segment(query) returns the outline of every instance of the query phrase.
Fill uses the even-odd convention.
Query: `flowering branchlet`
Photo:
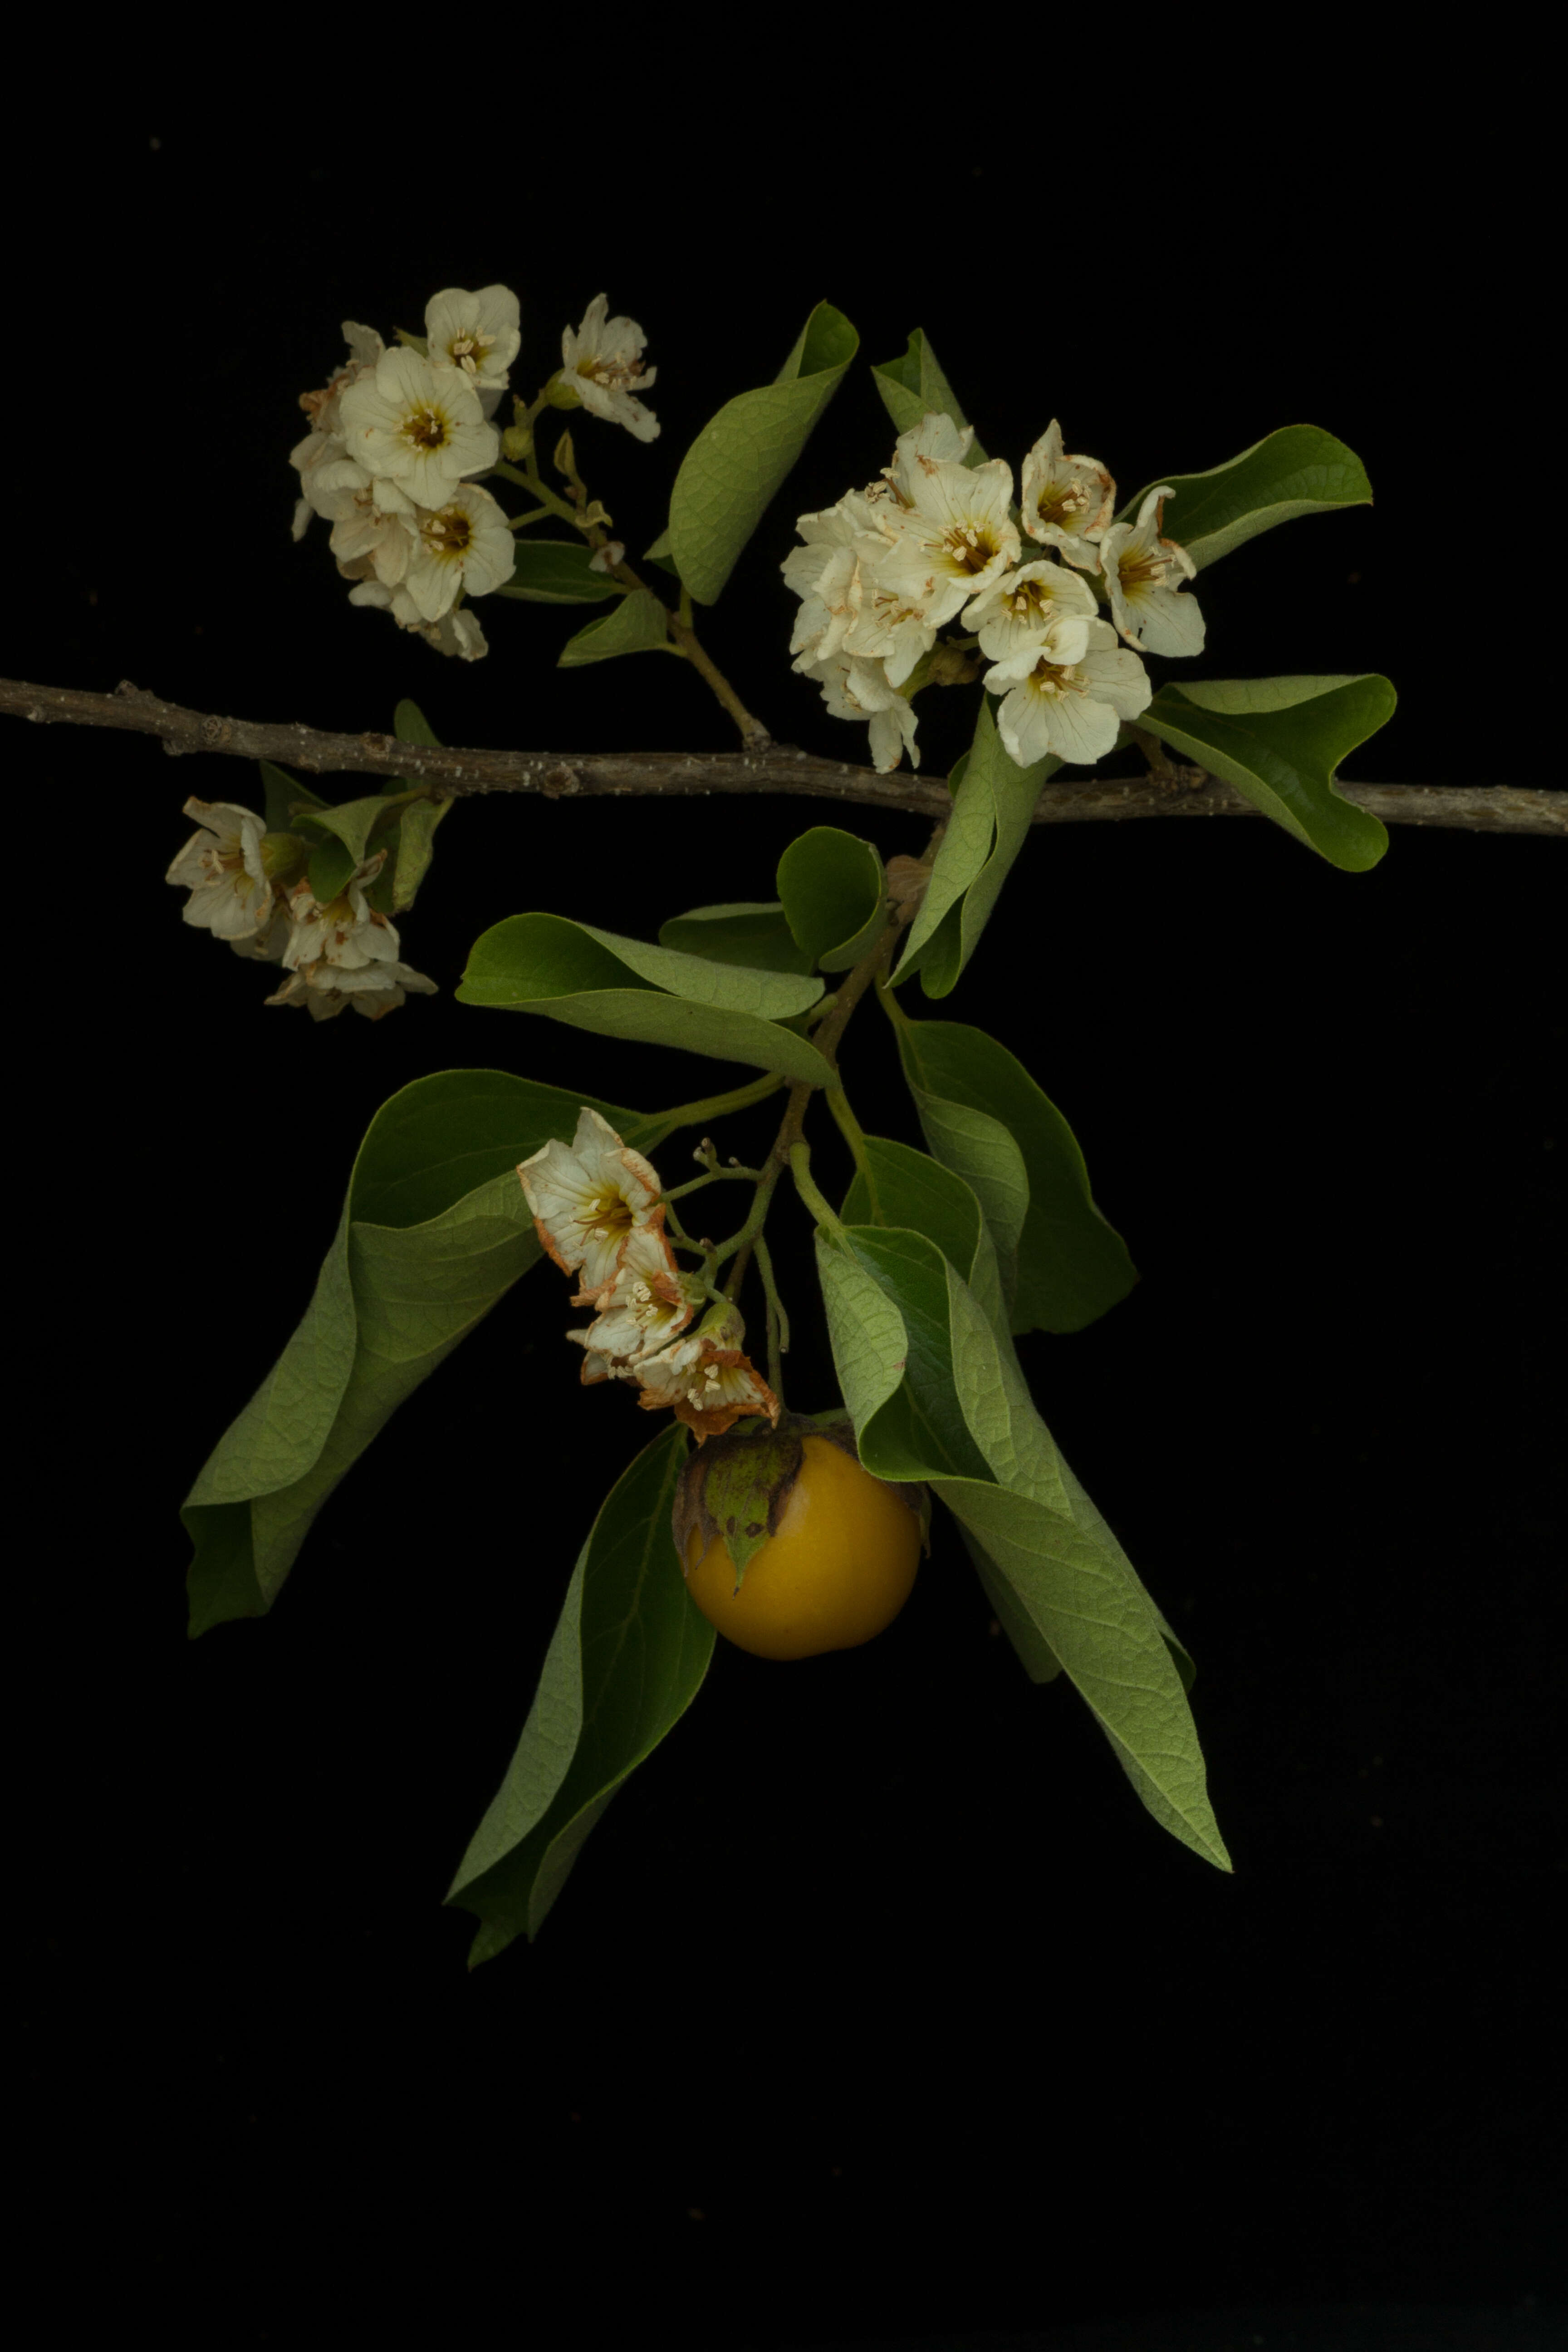
[[[436,983],[398,961],[399,934],[388,917],[371,907],[364,893],[381,873],[387,853],[384,848],[360,864],[335,899],[320,906],[302,874],[308,845],[295,834],[268,832],[260,815],[234,804],[210,803],[193,798],[184,807],[202,826],[169,867],[166,880],[190,889],[184,919],[213,930],[242,956],[282,963],[290,976],[269,999],[268,1004],[303,1004],[316,1020],[331,1018],[350,1003],[365,1017],[378,1018],[405,1002],[405,992],[436,992]]]
[[[1001,459],[971,466],[972,429],[933,412],[898,438],[892,461],[878,481],[796,522],[802,541],[781,567],[801,606],[790,641],[795,670],[816,681],[833,715],[868,722],[872,760],[879,773],[897,768],[905,751],[918,767],[912,695],[938,677],[973,676],[973,667],[955,659],[963,640],[937,638],[952,621],[978,636],[989,691],[1007,693],[998,729],[1010,757],[1029,765],[1049,751],[1068,762],[1089,764],[1115,747],[1120,723],[1146,709],[1153,691],[1137,657],[1114,650],[1118,632],[1130,646],[1162,654],[1196,653],[1203,645],[1203,620],[1194,599],[1177,591],[1196,571],[1184,551],[1158,531],[1165,488],[1146,497],[1136,523],[1112,523],[1116,484],[1100,461],[1066,452],[1056,419],[1024,460],[1021,507],[1014,507],[1012,470]],[[1100,603],[1109,602],[1114,627],[1099,618]],[[1046,551],[1029,556],[1027,539]]]
[[[473,661],[489,650],[484,631],[464,604],[509,583],[515,568],[514,526],[479,476],[533,452],[531,419],[540,404],[586,408],[650,442],[660,427],[635,394],[656,378],[639,359],[647,338],[635,320],[608,317],[606,297],[595,298],[579,329],[563,332],[563,363],[531,408],[513,402],[520,422],[502,432],[491,422],[521,345],[519,297],[502,285],[477,289],[446,288],[426,304],[424,339],[405,336],[390,350],[369,326],[343,323],[350,356],[325,386],[300,395],[310,430],[289,455],[301,481],[291,530],[299,541],[314,513],[331,523],[330,547],[354,605],[380,610],[445,654]],[[601,506],[578,504],[581,527],[607,520]],[[625,556],[618,541],[593,558],[604,571]]]
[[[594,1322],[565,1333],[584,1351],[581,1378],[585,1386],[619,1379],[636,1386],[645,1410],[671,1409],[703,1442],[744,1416],[760,1414],[776,1422],[780,1402],[741,1349],[745,1329],[738,1309],[727,1300],[716,1301],[694,1329],[689,1328],[709,1294],[702,1277],[679,1269],[665,1231],[667,1213],[657,1171],[591,1108],[583,1107],[571,1145],[553,1139],[518,1167],[520,1179],[542,1247],[554,1265],[578,1279],[573,1305],[595,1308]]]

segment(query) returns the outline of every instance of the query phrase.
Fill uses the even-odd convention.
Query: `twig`
[[[36,722],[110,727],[159,737],[170,755],[211,752],[271,761],[307,772],[356,774],[431,785],[434,798],[512,791],[546,796],[756,794],[808,796],[937,818],[952,805],[944,779],[898,772],[886,775],[780,744],[741,753],[559,753],[422,747],[375,733],[350,735],[196,713],[124,683],[111,695],[0,679],[0,709]],[[1339,793],[1385,822],[1519,834],[1568,835],[1568,793],[1501,784],[1437,787],[1340,782]],[[1256,816],[1258,812],[1235,789],[1193,768],[1176,772],[1180,790],[1152,778],[1052,777],[1033,813],[1035,824],[1156,817]]]

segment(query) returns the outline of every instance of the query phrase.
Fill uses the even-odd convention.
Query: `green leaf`
[[[445,748],[419,707],[411,698],[404,698],[396,705],[394,720],[394,733],[399,741],[423,748]]]
[[[316,846],[310,858],[307,873],[311,894],[321,907],[330,905],[346,887],[358,862],[341,840],[331,838]]]
[[[921,1478],[935,1471],[984,1479],[990,1474],[986,1457],[963,1410],[952,1369],[955,1342],[951,1321],[952,1299],[947,1262],[940,1249],[923,1235],[903,1228],[846,1227],[846,1239],[859,1265],[897,1305],[907,1341],[901,1384],[868,1428],[862,1426],[846,1392],[864,1464],[887,1477]]]
[[[668,573],[679,580],[679,573],[671,551],[669,533],[668,527],[645,551],[643,561],[656,562]]]
[[[839,1212],[846,1224],[873,1223],[910,1230],[928,1238],[965,1277],[994,1323],[1006,1328],[994,1241],[974,1192],[963,1179],[935,1159],[895,1139],[869,1136],[865,1139],[866,1167],[858,1171]]]
[[[552,1137],[570,1140],[584,1102],[599,1110],[632,1146],[658,1130],[653,1118],[494,1070],[445,1072],[417,1080],[389,1100],[372,1121],[355,1160],[339,1227],[302,1320],[268,1377],[218,1444],[196,1478],[180,1515],[196,1547],[188,1579],[192,1637],[227,1619],[263,1614],[272,1606],[318,1508],[395,1409],[541,1254],[515,1168]]]
[[[258,761],[263,781],[265,824],[268,831],[279,833],[297,831],[296,817],[300,810],[321,810],[329,805],[310,790],[300,784],[284,770],[268,760]]]
[[[1067,1120],[1010,1050],[977,1027],[952,1023],[900,1021],[900,1054],[928,1146],[934,1157],[963,1177],[976,1193],[992,1229],[1006,1287],[1012,1269],[1012,1330],[1037,1328],[1063,1333],[1081,1329],[1129,1294],[1138,1278],[1123,1240],[1094,1204],[1083,1155]]]
[[[984,1549],[1029,1620],[1089,1705],[1140,1797],[1157,1822],[1199,1855],[1226,1871],[1232,1867],[1209,1802],[1203,1759],[1181,1675],[1151,1601],[1094,1531],[1013,1491],[938,1477],[929,1482]]]
[[[967,421],[921,329],[915,329],[910,336],[906,352],[897,359],[872,367],[873,380],[900,435],[917,427],[927,413],[943,414],[962,429]],[[976,437],[971,444],[963,462],[973,467],[985,461],[985,452]]]
[[[432,861],[434,833],[454,803],[423,798],[408,804],[395,831],[391,912],[401,913],[412,905]]]
[[[1199,474],[1159,476],[1121,507],[1117,520],[1133,520],[1148,491],[1168,482],[1173,494],[1163,514],[1163,530],[1186,551],[1200,571],[1254,537],[1297,516],[1372,502],[1372,488],[1361,461],[1343,443],[1314,425],[1281,427],[1224,465]]]
[[[476,940],[457,997],[462,1002],[541,1013],[599,1034],[669,1045],[723,1060],[741,1061],[817,1086],[834,1082],[829,1064],[805,1038],[776,1024],[811,1006],[822,993],[821,982],[796,974],[760,971],[636,941],[551,914],[532,913],[505,919]]]
[[[1174,1836],[1221,1868],[1231,1867],[1206,1793],[1205,1768],[1173,1644],[1158,1611],[1060,1455],[1029,1396],[1009,1339],[996,1334],[978,1301],[933,1244],[916,1234],[850,1226],[838,1243],[819,1233],[818,1250],[835,1359],[864,1466],[883,1478],[925,1480],[950,1507],[984,1559],[984,1582],[1029,1673],[1042,1680],[1057,1659],[1090,1706],[1148,1811]],[[869,1299],[852,1297],[833,1260],[852,1256],[861,1278],[896,1312],[881,1325],[906,1336],[901,1378],[886,1339],[877,1336]]]
[[[795,839],[784,852],[777,868],[776,884],[792,934],[815,964],[828,971],[847,971],[866,954],[884,926],[885,878],[880,856],[873,843],[834,827],[816,826]]]
[[[814,960],[795,942],[781,901],[768,902],[729,902],[696,908],[668,920],[659,928],[660,945],[714,961],[764,971],[808,974]]]
[[[1042,783],[1061,762],[1050,756],[1022,770],[1011,760],[996,730],[990,697],[982,697],[971,749],[953,769],[954,807],[932,867],[931,877],[893,980],[895,986],[920,968],[925,994],[934,999],[950,993],[975,949],[1006,877],[1028,835]]]
[[[384,831],[390,814],[413,797],[400,788],[396,794],[378,793],[332,806],[323,805],[310,814],[304,821],[327,832],[344,846],[351,857],[350,870],[366,858],[372,835],[379,827]]]
[[[1061,1663],[1016,1592],[966,1526],[958,1521],[960,1535],[997,1621],[1032,1681],[1040,1685],[1056,1679],[1061,1673]]]
[[[623,596],[616,609],[589,625],[568,640],[558,657],[557,667],[576,667],[623,655],[663,647],[667,643],[667,610],[649,590],[639,589]]]
[[[519,599],[551,604],[588,604],[623,597],[626,591],[604,572],[590,569],[594,551],[583,539],[570,542],[531,539],[521,532],[516,542],[513,571],[508,581],[492,593]]]
[[[730,399],[698,436],[682,460],[672,491],[668,534],[655,547],[671,552],[679,576],[698,604],[714,604],[768,505],[784,482],[858,349],[858,336],[846,317],[824,301],[813,311],[773,383]]]
[[[518,1936],[536,1937],[589,1834],[616,1790],[675,1727],[702,1684],[717,1636],[688,1597],[670,1526],[674,1497],[687,1450],[686,1432],[678,1424],[668,1427],[633,1461],[607,1496],[576,1562],[521,1737],[502,1784],[481,1821],[445,1900],[477,1916],[482,1923],[470,1948],[470,1968],[496,1955]]]
[[[1193,681],[1162,688],[1138,723],[1239,792],[1293,836],[1346,872],[1366,871],[1380,860],[1387,847],[1387,833],[1379,820],[1332,790],[1339,763],[1390,719],[1397,699],[1389,679],[1374,673],[1347,676],[1304,676],[1239,681]]]

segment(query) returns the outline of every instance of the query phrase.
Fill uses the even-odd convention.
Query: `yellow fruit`
[[[721,1536],[703,1551],[700,1531],[693,1527],[687,1538],[687,1588],[699,1610],[730,1640],[753,1654],[774,1659],[796,1659],[859,1645],[886,1629],[906,1602],[915,1580],[921,1547],[920,1517],[896,1494],[832,1441],[812,1434],[803,1438],[801,1467],[773,1535],[765,1538],[748,1564],[738,1595],[731,1559]]]

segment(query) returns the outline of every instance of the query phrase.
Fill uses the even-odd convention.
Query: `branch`
[[[157,736],[170,755],[207,752],[268,761],[313,773],[346,773],[433,786],[435,798],[505,792],[562,796],[783,793],[815,797],[940,819],[952,804],[945,780],[898,772],[886,775],[777,744],[748,753],[557,754],[419,747],[377,732],[349,735],[195,713],[122,682],[112,696],[0,679],[0,709],[41,723],[105,726]],[[1442,787],[1337,782],[1340,794],[1384,821],[1508,833],[1568,835],[1568,793],[1504,785]],[[1158,816],[1254,816],[1259,814],[1241,793],[1196,768],[1174,768],[1167,778],[1053,777],[1043,789],[1033,817],[1036,824]]]

